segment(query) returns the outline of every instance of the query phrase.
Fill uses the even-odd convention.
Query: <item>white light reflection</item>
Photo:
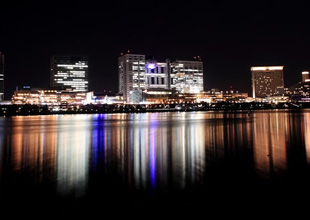
[[[186,179],[194,182],[202,178],[204,167],[205,154],[204,151],[205,144],[203,124],[197,117],[188,113],[149,113],[143,114],[131,115],[127,117],[131,124],[125,132],[127,134],[126,138],[118,141],[125,142],[116,145],[127,145],[127,163],[122,171],[128,174],[127,180],[129,186],[138,189],[151,189],[152,193],[157,188],[165,189],[171,187],[175,189],[183,189],[186,185]],[[116,160],[120,161],[123,159],[119,158]],[[114,144],[113,148],[118,147]],[[118,156],[124,157],[123,154]],[[133,175],[133,179],[129,176]],[[172,175],[171,179],[168,177]]]
[[[64,196],[72,194],[78,197],[84,195],[87,186],[88,174],[89,155],[90,139],[90,128],[91,116],[87,115],[73,116],[66,116],[59,116],[59,122],[61,123],[60,128],[57,139],[57,185],[58,193]]]
[[[186,158],[185,151],[186,145],[185,141],[186,137],[185,128],[184,122],[186,113],[183,112],[179,114],[179,121],[181,122],[179,126],[174,126],[172,129],[172,140],[174,140],[172,146],[172,158],[173,168],[172,166],[173,173],[172,171],[173,179],[174,183],[177,184],[178,182],[178,187],[182,188],[181,189],[185,187],[185,183],[186,167]]]
[[[140,131],[139,127],[134,127],[134,134],[133,132],[134,139],[135,141],[133,142],[134,146],[133,151],[133,162],[134,176],[134,180],[135,188],[139,189],[140,188],[141,180],[141,165],[140,160],[141,151],[140,144],[144,142],[145,140],[145,136],[140,133]],[[135,120],[139,120],[136,116],[135,119]]]
[[[4,162],[3,157],[4,141],[4,136],[6,135],[5,128],[5,118],[0,118],[0,181],[1,183],[2,176],[2,172],[3,160]]]

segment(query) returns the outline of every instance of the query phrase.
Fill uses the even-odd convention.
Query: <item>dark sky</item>
[[[54,54],[80,54],[89,56],[89,80],[90,90],[98,92],[105,90],[117,91],[118,86],[117,59],[120,53],[129,50],[133,53],[151,55],[161,61],[167,58],[191,60],[195,56],[199,55],[204,63],[205,89],[218,88],[225,90],[230,86],[241,92],[248,92],[251,96],[251,74],[250,67],[258,65],[284,65],[285,87],[301,81],[301,71],[310,69],[310,12],[310,5],[307,1],[295,0],[291,1],[271,0],[229,0],[200,1],[196,0],[184,1],[128,1],[44,1],[32,0],[16,1],[12,0],[0,7],[0,51],[5,54],[5,98],[10,99],[14,89],[18,85],[28,85],[36,87],[49,87],[49,59]]]

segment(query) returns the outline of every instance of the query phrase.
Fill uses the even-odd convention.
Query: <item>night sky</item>
[[[154,56],[158,61],[181,59],[190,60],[195,56],[199,55],[204,63],[204,86],[206,91],[212,88],[219,88],[225,91],[230,86],[241,92],[248,92],[251,96],[251,66],[266,65],[284,65],[284,76],[285,86],[290,86],[301,81],[301,71],[310,69],[310,2],[297,0],[292,1],[270,0],[234,0],[226,1],[222,0],[206,1],[193,0],[187,1],[121,1],[40,1],[32,0],[16,1],[12,0],[7,3],[2,2],[0,10],[0,50],[5,56],[5,99],[10,99],[16,86],[29,85],[35,87],[49,87],[49,62],[52,54],[89,55],[89,89],[96,92],[108,91],[117,92],[118,84],[117,61],[119,54],[128,50],[132,53]]]

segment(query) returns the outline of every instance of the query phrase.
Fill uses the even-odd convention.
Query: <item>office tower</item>
[[[4,54],[1,54],[1,51],[0,54],[0,101],[3,101],[4,99]]]
[[[123,93],[123,98],[127,103],[131,103],[130,96],[130,92],[136,90],[144,90],[145,88],[145,55],[133,54],[123,54],[125,55],[121,55],[118,59],[118,64],[119,86],[119,93]]]
[[[177,89],[175,90],[181,93],[198,93],[203,92],[203,62],[201,61],[193,61],[175,60],[177,61],[171,63],[171,76],[170,74],[171,80],[171,89]]]
[[[308,82],[310,82],[309,73],[308,71],[303,71],[302,74],[302,81],[303,83]]]
[[[166,62],[157,62],[156,60],[152,59],[148,59],[147,61],[146,59],[145,72],[145,80],[146,86],[145,84],[146,89],[169,89],[170,87],[169,75],[170,73],[170,65],[169,60],[166,60]]]
[[[63,90],[67,89],[71,90],[75,92],[88,92],[88,56],[58,56],[58,55],[51,58],[50,86],[57,89],[63,89]]]
[[[119,93],[123,94],[124,99],[127,103],[131,102],[130,95],[131,94],[137,97],[141,95],[141,91],[152,89],[158,90],[157,93],[160,94],[160,90],[171,89],[181,93],[194,93],[192,94],[203,92],[203,62],[200,60],[191,61],[177,60],[172,62],[168,59],[164,62],[159,62],[153,58],[149,59],[144,56],[146,55],[132,54],[122,54],[118,59]],[[138,100],[136,97],[134,101]]]
[[[276,95],[277,93],[277,88],[283,88],[284,86],[283,70],[284,66],[261,66],[259,67],[251,67],[252,75],[252,82],[253,98],[263,98]]]

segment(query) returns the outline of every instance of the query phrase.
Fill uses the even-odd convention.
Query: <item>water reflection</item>
[[[257,172],[264,177],[271,177],[275,175],[279,175],[290,170],[296,172],[300,172],[300,169],[304,169],[307,162],[309,163],[309,153],[306,154],[306,151],[309,152],[309,145],[308,141],[309,137],[308,133],[308,123],[310,112],[306,110],[302,112],[280,111],[263,112],[254,114],[255,120],[253,124],[254,129],[253,134],[253,140],[254,162]]]
[[[11,171],[21,176],[32,177],[31,181],[37,185],[45,181],[56,183],[58,192],[63,195],[73,194],[80,195],[86,190],[87,179],[90,139],[88,129],[88,117],[78,116],[32,116],[30,117],[14,117],[11,122],[10,130],[8,155],[11,155]],[[85,118],[87,123],[84,125],[83,121]]]
[[[88,166],[90,143],[90,136],[89,132],[84,132],[90,130],[89,116],[79,115],[72,120],[72,116],[64,117],[61,120],[68,129],[62,130],[58,130],[56,139],[54,136],[54,140],[57,140],[56,164],[57,182],[57,186],[58,192],[62,195],[74,194],[78,197],[84,195],[86,191],[88,178]],[[84,120],[87,122],[84,124]]]
[[[11,170],[15,172],[18,176],[20,174],[24,176],[28,175],[33,177],[32,182],[41,182],[45,178],[49,179],[54,177],[55,159],[54,161],[56,146],[53,140],[54,132],[45,132],[46,126],[45,119],[41,117],[35,117],[31,118],[23,117],[16,117],[11,120],[11,125],[8,132],[10,133],[8,137],[9,149],[8,149],[10,157],[11,165]]]
[[[207,185],[211,182],[222,183],[228,185],[234,182],[240,184],[248,177],[258,175],[264,178],[268,178],[292,170],[299,170],[309,163],[310,157],[309,125],[310,121],[310,112],[270,111],[258,111],[249,116],[241,112],[232,113],[222,112],[185,112],[163,113],[127,114],[67,115],[13,117],[8,119],[0,118],[0,183],[4,182],[3,174],[5,174],[5,181],[9,183],[17,179],[30,181],[37,186],[48,183],[49,189],[55,189],[55,194],[65,197],[71,196],[78,197],[86,196],[91,192],[95,194],[103,188],[111,187],[118,181],[127,189],[135,191],[149,192],[151,196],[155,196],[159,193],[168,192],[178,192],[199,185]],[[1,191],[5,190],[10,184],[1,185]],[[107,188],[104,192],[111,190]]]
[[[306,150],[307,163],[310,164],[310,114],[304,114],[304,120],[303,125],[304,135],[301,136],[304,137],[305,146]]]
[[[270,112],[262,114],[255,114],[256,119],[255,120],[253,136],[254,162],[256,168],[261,175],[267,175],[274,172],[279,172],[285,170],[287,167],[287,136],[289,132],[289,117],[288,113],[278,112]]]
[[[173,182],[173,186],[179,189],[184,187],[186,179],[193,181],[203,172],[204,156],[204,122],[199,122],[199,118],[194,119],[194,115],[189,115],[187,119],[185,114],[173,115],[166,113],[162,114],[138,114],[126,115],[122,114],[108,115],[99,115],[92,118],[98,122],[93,123],[92,138],[93,148],[92,169],[95,169],[103,170],[108,173],[117,168],[117,172],[123,176],[125,182],[127,182],[129,187],[139,189],[146,189],[165,188]],[[106,169],[101,169],[100,166],[108,168]]]
[[[4,160],[4,152],[3,154],[4,144],[5,144],[4,141],[6,133],[5,127],[6,122],[5,118],[0,118],[0,185],[1,187],[2,173],[2,168],[3,170],[2,166],[3,166],[1,162],[2,161]],[[2,191],[0,187],[0,198],[1,196],[1,191]]]

